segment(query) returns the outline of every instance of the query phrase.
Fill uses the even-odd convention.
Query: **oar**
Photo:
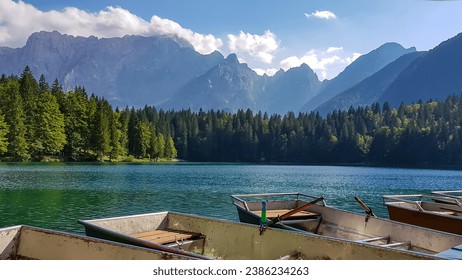
[[[354,198],[359,205],[363,208],[367,215],[372,216],[376,218],[378,217],[373,213],[372,209],[365,204],[360,198],[355,196]]]
[[[303,211],[317,203],[325,199],[322,197],[320,197],[312,201],[302,205],[282,215],[275,218],[274,218],[268,222],[267,226],[271,226],[299,212]]]

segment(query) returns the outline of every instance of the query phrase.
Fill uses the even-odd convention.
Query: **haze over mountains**
[[[287,71],[281,70],[271,77],[258,75],[245,64],[239,62],[234,53],[225,58],[219,51],[205,56],[196,52],[190,44],[183,40],[170,36],[143,37],[139,36],[105,39],[77,37],[65,35],[55,32],[39,32],[31,35],[23,48],[14,49],[0,46],[0,73],[20,75],[27,64],[38,78],[42,73],[49,82],[58,79],[66,90],[71,90],[76,86],[84,86],[88,92],[107,98],[113,105],[141,107],[148,104],[165,109],[223,110],[234,111],[247,108],[281,114],[292,112],[317,110],[324,114],[336,109],[347,109],[351,106],[367,106],[374,102],[388,102],[397,106],[401,101],[412,102],[422,99],[441,99],[450,94],[462,94],[462,34],[458,35],[427,52],[416,52],[415,48],[405,48],[396,43],[387,43],[357,59],[335,78],[321,82],[311,68],[305,64]]]

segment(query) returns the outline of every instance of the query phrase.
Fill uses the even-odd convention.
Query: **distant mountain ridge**
[[[289,111],[304,112],[315,110],[324,114],[335,109],[346,109],[352,106],[366,106],[373,102],[389,102],[396,107],[402,100],[408,103],[423,99],[442,99],[447,95],[462,93],[462,34],[447,40],[428,52],[417,52],[415,48],[405,48],[396,43],[387,43],[357,59],[335,78],[321,82],[312,69],[306,64],[285,71],[280,70],[274,76],[258,75],[244,63],[240,63],[234,53],[226,57],[217,51],[207,55],[200,54],[186,41],[173,36],[155,36],[151,37],[131,36],[103,39],[68,36],[55,32],[40,32],[32,34],[24,47],[15,49],[0,46],[0,73],[20,75],[27,64],[38,79],[42,73],[50,83],[56,78],[67,91],[77,86],[84,86],[88,92],[104,97],[117,106],[136,106],[153,105],[162,109],[224,110],[234,112],[241,108],[284,114]]]
[[[387,88],[405,68],[415,60],[425,55],[425,52],[411,52],[400,57],[369,77],[360,82],[354,86],[342,92],[335,97],[324,103],[315,110],[319,111],[323,116],[334,110],[348,110],[351,105],[355,107],[360,106],[365,107],[377,102]]]
[[[386,43],[378,48],[358,58],[348,66],[336,77],[330,81],[326,81],[320,93],[301,108],[301,111],[310,111],[314,110],[325,102],[335,97],[339,94],[367,78],[398,58],[403,55],[417,50],[413,47],[407,49],[396,43]]]
[[[235,54],[230,54],[225,60],[212,68],[203,75],[193,80],[184,86],[169,100],[161,105],[161,107],[177,109],[188,108],[195,111],[202,109],[206,110],[215,109],[220,109],[230,111],[235,111],[242,108],[250,108],[255,109],[257,95],[254,94],[256,85],[260,79],[258,75],[244,64],[240,64]]]
[[[70,90],[77,86],[84,86],[89,91],[106,98],[115,104],[141,106],[148,104],[155,104],[166,99],[185,83],[201,75],[215,65],[224,60],[223,56],[217,52],[207,55],[202,55],[196,52],[189,43],[176,37],[166,36],[143,37],[139,36],[125,36],[121,38],[99,39],[92,37],[87,38],[65,35],[55,32],[40,32],[32,34],[23,48],[17,49],[5,49],[0,52],[0,73],[13,74],[19,75],[27,64],[35,75],[43,75],[49,80],[57,79],[62,83],[65,90]]]
[[[231,54],[222,62],[203,75],[187,84],[181,89],[168,101],[160,107],[177,109],[188,108],[194,110],[198,110],[201,108],[205,110],[216,109],[221,109],[234,112],[240,109],[247,109],[265,111],[282,114],[292,111],[300,105],[306,102],[317,93],[321,83],[314,71],[305,64],[299,67],[290,69],[286,72],[280,70],[274,77],[263,76],[259,76],[245,64],[239,63],[235,54]]]
[[[119,38],[99,39],[95,37],[75,37],[54,32],[40,32],[32,34],[23,48],[13,49],[5,47],[0,48],[0,73],[20,75],[27,64],[37,77],[43,74],[49,82],[55,79],[62,83],[65,90],[71,90],[77,86],[85,86],[88,92],[107,98],[113,105],[142,107],[147,104],[166,109],[217,109],[235,111],[242,108],[284,113],[288,110],[295,110],[315,94],[320,82],[312,70],[306,65],[291,70],[286,73],[282,71],[277,77],[259,76],[245,64],[240,64],[235,54],[230,54],[226,60],[220,52],[214,52],[208,55],[202,55],[196,52],[188,42],[173,36],[155,36],[151,37],[133,36],[126,36]],[[294,88],[286,88],[282,98],[278,98],[279,90],[272,89],[291,84]],[[296,82],[286,82],[284,77],[297,80]]]
[[[422,57],[414,61],[400,74],[380,97],[378,102],[387,102],[396,106],[403,102],[409,103],[421,100],[437,99],[442,100],[449,95],[462,93],[462,32],[456,36],[443,42],[429,51]]]

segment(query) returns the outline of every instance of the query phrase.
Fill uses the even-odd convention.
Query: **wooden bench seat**
[[[311,212],[307,211],[301,211],[299,212],[294,214],[287,219],[291,219],[298,218],[296,219],[311,218],[315,218],[321,215],[318,213]],[[272,219],[282,215],[294,209],[277,209],[275,210],[267,210],[267,217],[268,219]],[[251,211],[254,213],[259,216],[261,216],[261,211]]]
[[[185,240],[193,238],[200,236],[200,233],[187,232],[183,231],[166,229],[157,230],[132,234],[130,236],[144,240],[160,244],[166,244],[171,243],[176,241]]]

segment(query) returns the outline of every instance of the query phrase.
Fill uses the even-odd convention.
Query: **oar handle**
[[[359,205],[363,208],[366,213],[367,214],[373,216],[373,217],[377,217],[373,212],[371,208],[366,205],[360,198],[355,196],[354,198]]]

